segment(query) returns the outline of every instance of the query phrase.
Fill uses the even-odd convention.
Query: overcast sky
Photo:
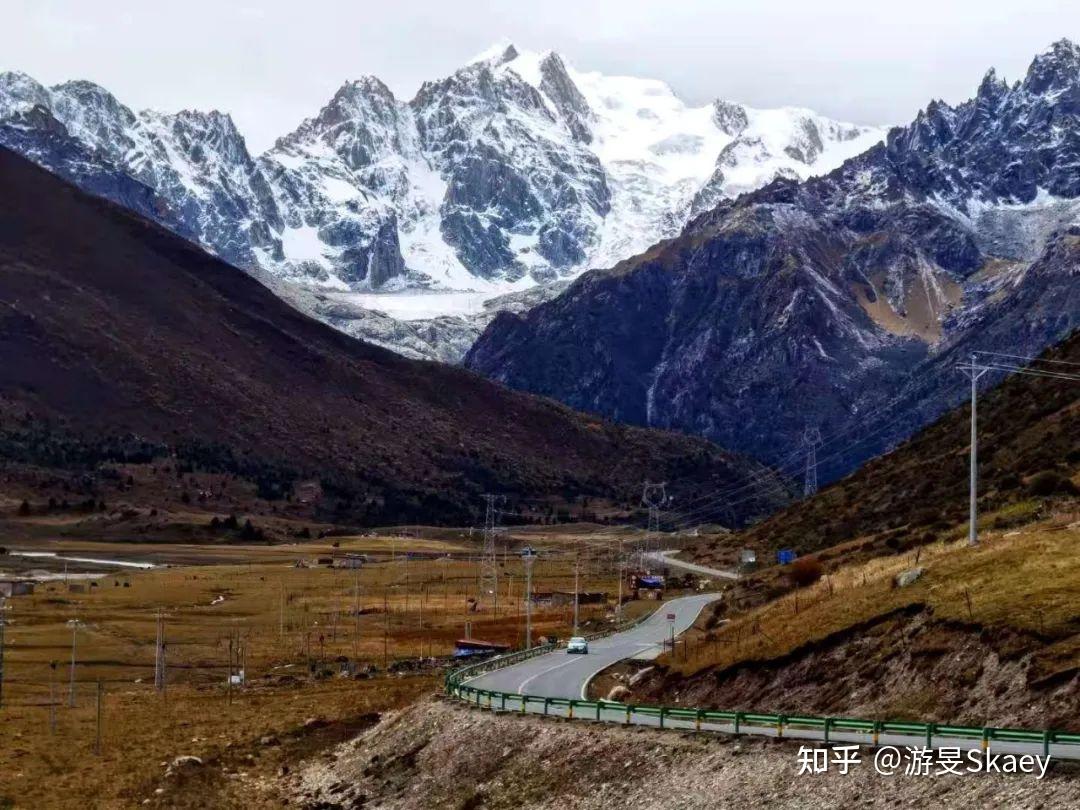
[[[503,2],[388,0],[382,3],[293,0],[273,2],[202,0],[163,4],[117,0],[4,0],[0,15],[0,69],[22,70],[47,83],[85,77],[105,86],[131,107],[220,109],[231,112],[253,151],[260,151],[319,109],[344,80],[367,74],[379,75],[401,98],[410,98],[424,79],[443,77],[500,38],[509,38],[521,48],[560,51],[576,68],[663,79],[688,101],[704,102],[716,96],[757,106],[802,105],[857,124],[905,122],[932,97],[956,102],[969,97],[990,65],[1011,80],[1021,77],[1033,55],[1061,37],[1080,39],[1080,4],[1072,0],[908,0],[888,3],[871,0],[677,0],[666,2],[555,0]]]

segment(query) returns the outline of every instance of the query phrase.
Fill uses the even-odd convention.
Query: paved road
[[[665,603],[651,616],[640,624],[624,632],[590,642],[588,655],[572,655],[560,650],[524,661],[516,665],[482,675],[466,682],[470,687],[541,697],[583,699],[588,681],[601,670],[619,661],[630,658],[649,659],[659,655],[664,641],[670,639],[672,625],[665,616],[675,613],[674,630],[677,635],[689,628],[705,605],[720,598],[719,594],[709,593],[675,599]]]
[[[680,553],[678,549],[650,552],[645,556],[663,565],[678,568],[705,576],[735,580],[739,578],[739,574],[733,571],[716,569],[677,559],[673,555]]]

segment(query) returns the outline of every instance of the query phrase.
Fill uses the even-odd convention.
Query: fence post
[[[631,712],[632,710],[630,705],[626,705],[625,714],[625,725],[629,725],[631,722]]]
[[[1045,730],[1043,734],[1043,754],[1048,757],[1050,753],[1050,745],[1052,740],[1053,732],[1049,730]]]
[[[825,718],[824,733],[824,741],[827,745],[830,741],[830,729],[832,721],[832,718]]]
[[[601,702],[598,700],[596,703],[596,720],[598,723],[601,719]]]
[[[702,722],[703,710],[698,709],[696,713],[695,722],[695,730],[700,731]]]
[[[543,713],[546,717],[549,713],[550,699],[546,697],[544,699],[544,709]]]
[[[574,710],[575,700],[571,699],[568,705],[568,719],[573,719],[574,715]]]
[[[664,727],[664,722],[666,710],[664,707],[661,707],[659,713],[659,726],[662,730]]]
[[[932,741],[935,724],[933,723],[928,723],[926,726],[926,748],[933,748]]]
[[[786,716],[780,715],[778,717],[776,726],[777,730],[777,738],[783,738],[783,728],[786,720]]]
[[[984,752],[988,751],[989,749],[993,731],[992,727],[985,727],[982,732],[981,747]]]
[[[876,747],[879,743],[879,738],[881,726],[881,721],[874,721],[873,726],[872,736],[873,744]]]
[[[734,719],[734,734],[739,736],[740,732],[740,728],[742,717],[742,712],[736,712]]]

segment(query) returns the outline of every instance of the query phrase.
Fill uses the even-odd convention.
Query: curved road
[[[663,642],[671,638],[672,624],[666,618],[668,614],[675,614],[674,631],[677,636],[691,626],[704,606],[720,598],[716,592],[675,599],[662,604],[648,619],[628,630],[589,643],[589,654],[572,656],[561,649],[508,667],[481,675],[466,682],[470,687],[541,697],[584,699],[588,681],[602,669],[628,658],[649,659],[657,657],[663,649]]]
[[[679,553],[680,549],[671,549],[645,554],[648,558],[660,564],[677,568],[710,577],[736,580],[740,578],[738,573],[734,571],[711,568],[679,559],[674,556]]]

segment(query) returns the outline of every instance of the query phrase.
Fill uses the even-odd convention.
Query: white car
[[[568,642],[567,647],[567,654],[588,654],[588,643],[584,637],[571,637]]]

